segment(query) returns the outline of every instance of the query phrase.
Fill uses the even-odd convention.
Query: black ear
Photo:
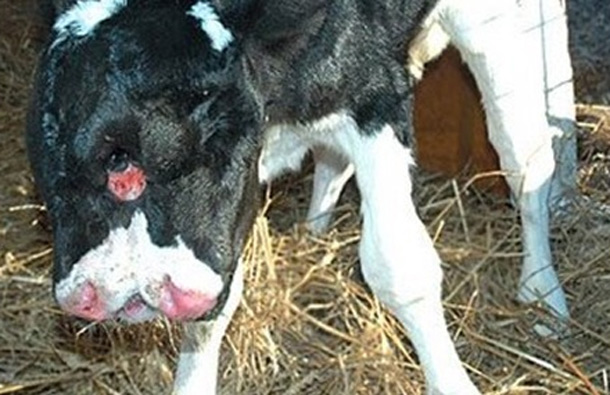
[[[220,7],[223,18],[230,27],[232,31],[237,32],[238,36],[246,40],[256,40],[269,43],[300,35],[310,30],[316,24],[312,22],[324,14],[328,0],[231,0],[219,2]]]

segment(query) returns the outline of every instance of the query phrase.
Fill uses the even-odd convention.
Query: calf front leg
[[[215,320],[207,322],[194,322],[185,324],[185,331],[179,359],[173,393],[177,395],[184,395],[215,394],[217,390],[217,383],[219,352],[223,337],[235,311],[239,304],[243,289],[243,264],[240,260],[234,274],[228,298],[220,314]]]
[[[409,168],[412,163],[411,152],[398,140],[392,127],[387,125],[371,136],[363,136],[355,126],[350,130],[346,129],[336,135],[338,144],[354,165],[362,200],[361,209],[363,217],[362,239],[360,245],[360,256],[363,275],[375,294],[397,317],[406,328],[419,356],[426,379],[428,394],[479,394],[462,366],[447,328],[441,301],[441,282],[442,276],[439,259],[432,242],[417,214],[411,198],[411,182]]]

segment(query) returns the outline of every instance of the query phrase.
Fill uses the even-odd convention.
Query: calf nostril
[[[81,291],[79,305],[84,310],[91,310],[94,306],[98,304],[98,295],[96,289],[92,283],[87,282]]]
[[[107,314],[105,313],[103,303],[95,286],[91,282],[87,282],[80,290],[75,297],[74,303],[66,309],[71,313],[82,318],[93,320],[102,320],[106,318]]]
[[[217,296],[191,290],[185,290],[178,287],[168,277],[164,284],[160,307],[161,311],[170,319],[183,320],[198,318],[214,308],[217,302]]]

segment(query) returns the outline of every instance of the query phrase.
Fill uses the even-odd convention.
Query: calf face
[[[41,59],[29,120],[27,142],[34,174],[52,221],[55,248],[53,290],[59,305],[70,313],[88,319],[121,318],[131,322],[147,319],[161,313],[173,319],[212,318],[221,310],[245,235],[251,225],[258,193],[256,171],[261,125],[260,105],[245,77],[244,62],[238,57],[232,33],[221,24],[212,8],[201,8],[206,3],[133,1],[128,6],[120,0],[67,4],[55,24],[48,47]]]

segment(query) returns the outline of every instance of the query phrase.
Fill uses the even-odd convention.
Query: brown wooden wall
[[[482,109],[480,96],[473,78],[467,68],[462,62],[457,50],[449,48],[441,57],[428,65],[422,79],[416,89],[415,115],[414,120],[417,143],[417,155],[419,164],[422,168],[450,176],[454,176],[463,171],[467,176],[499,169],[497,154],[487,139],[484,113]],[[506,195],[508,188],[500,177],[485,178],[477,183],[477,187]]]

